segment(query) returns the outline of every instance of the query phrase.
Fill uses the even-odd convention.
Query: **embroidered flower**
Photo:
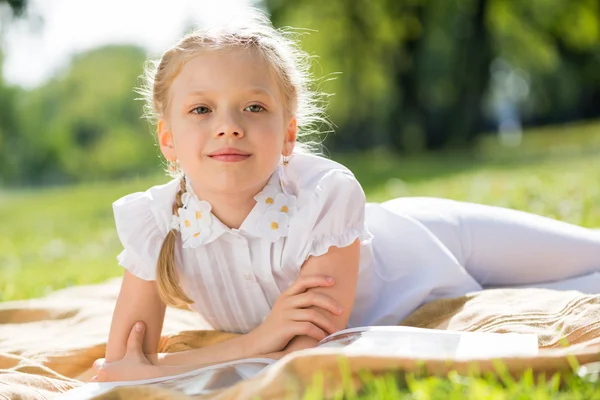
[[[264,237],[266,239],[273,242],[277,240],[281,237],[287,236],[289,227],[289,216],[285,213],[280,212],[276,211],[268,211],[263,218],[260,223],[260,230]]]
[[[187,204],[182,197],[186,208],[179,208],[178,212],[179,214],[180,229],[184,248],[194,248],[204,243],[211,233],[212,217],[211,210],[211,206],[208,202],[195,200],[191,197],[186,198]]]
[[[270,210],[279,212],[287,214],[289,218],[292,218],[297,208],[297,200],[295,196],[289,196],[282,193],[278,193],[275,197],[274,201],[271,207],[270,206]]]
[[[254,198],[261,207],[268,209],[273,205],[278,194],[281,194],[279,189],[274,185],[268,185],[258,194]]]

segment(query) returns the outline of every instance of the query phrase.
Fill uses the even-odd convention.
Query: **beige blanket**
[[[47,399],[82,384],[80,380],[89,377],[89,368],[95,359],[102,357],[120,280],[116,279],[103,284],[64,289],[41,299],[0,303],[0,398],[33,399]],[[584,295],[575,291],[563,292],[540,289],[497,289],[479,292],[459,298],[438,300],[422,307],[403,321],[403,325],[443,329],[494,332],[521,332],[538,334],[541,350],[538,357],[504,359],[506,366],[515,374],[530,367],[537,371],[548,372],[570,369],[568,357],[573,356],[582,364],[600,360],[600,296]],[[300,398],[302,389],[309,385],[316,369],[326,370],[325,390],[333,390],[339,382],[339,356],[332,350],[307,350],[289,356],[266,373],[208,397],[218,399],[282,398],[293,394],[292,398]],[[168,309],[160,351],[171,352],[203,346],[230,338],[231,334],[207,330],[209,326],[197,315],[186,310]],[[369,369],[376,374],[400,368],[414,370],[421,367],[420,361],[408,358],[351,356],[347,362],[350,372],[356,374],[359,369]],[[191,398],[183,394],[150,387],[117,388],[103,399]],[[426,360],[428,371],[443,374],[452,369],[467,372],[471,365],[469,361],[453,362]],[[478,368],[483,371],[495,369],[492,360],[478,361]]]

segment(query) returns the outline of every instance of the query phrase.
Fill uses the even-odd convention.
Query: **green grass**
[[[600,400],[600,385],[596,378],[582,377],[572,374],[561,378],[559,373],[547,377],[541,374],[536,375],[531,370],[527,370],[520,379],[516,380],[508,374],[473,374],[465,376],[451,371],[445,378],[418,374],[405,374],[400,371],[376,376],[367,371],[360,374],[360,385],[358,390],[350,384],[349,374],[343,383],[330,398],[338,399],[375,400],[427,400],[434,399],[447,400],[480,399],[506,400],[511,399],[534,400]],[[323,377],[317,373],[314,382],[305,390],[303,400],[323,400]]]
[[[380,201],[399,196],[434,196],[503,206],[532,212],[589,227],[600,227],[600,123],[552,128],[527,132],[522,145],[516,148],[501,148],[493,137],[484,138],[475,150],[407,157],[398,157],[384,151],[375,151],[358,155],[346,154],[332,157],[353,170],[367,193],[369,201]],[[122,250],[114,228],[111,203],[122,195],[167,181],[166,177],[156,175],[127,181],[96,183],[69,187],[23,190],[0,190],[0,301],[37,297],[66,286],[99,282],[123,274],[114,257]],[[400,379],[395,375],[381,378],[369,378],[364,390],[355,398],[453,399],[457,398],[522,399],[587,399],[600,398],[598,385],[572,375],[561,389],[553,379],[538,384],[526,376],[512,385],[489,378],[450,376],[446,379],[434,378]],[[318,388],[307,393],[307,399],[321,399]],[[340,393],[346,398],[353,398],[352,393]]]
[[[132,191],[143,190],[149,185],[162,179],[149,178],[125,182],[103,183],[51,189],[12,191],[7,193],[0,192],[0,283],[0,301],[37,297],[65,286],[99,282],[121,274],[123,269],[116,264],[116,255],[122,250],[114,226],[111,203],[119,197]]]

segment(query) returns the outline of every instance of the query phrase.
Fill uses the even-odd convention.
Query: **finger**
[[[332,297],[325,294],[313,292],[306,292],[289,298],[288,302],[288,306],[296,309],[312,307],[317,307],[330,312],[335,315],[340,315],[343,313],[343,309],[339,303],[334,299]]]
[[[296,322],[289,325],[292,330],[294,336],[308,336],[313,338],[319,341],[323,340],[324,338],[328,336],[323,330],[313,324],[309,322]]]
[[[338,331],[338,330],[334,323],[328,318],[316,310],[312,309],[302,309],[298,310],[295,310],[290,316],[291,319],[298,322],[309,322],[329,334],[332,334]]]
[[[93,381],[98,382],[103,382],[107,381],[107,373],[105,369],[104,368],[100,368],[102,369],[99,369],[95,377],[92,378]]]
[[[105,360],[104,358],[100,358],[100,359],[95,360],[92,367],[93,367],[93,369],[97,371],[98,370],[103,367]]]
[[[290,296],[297,295],[304,292],[310,288],[319,287],[328,287],[333,285],[334,281],[333,277],[322,275],[309,275],[307,276],[300,276],[283,294]]]
[[[131,330],[127,343],[126,355],[143,354],[143,348],[142,350],[144,335],[144,329],[145,327],[143,322],[137,322]]]

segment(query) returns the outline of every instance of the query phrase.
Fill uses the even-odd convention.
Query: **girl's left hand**
[[[149,379],[160,376],[159,372],[159,368],[151,363],[143,352],[142,346],[144,337],[145,325],[141,322],[137,322],[131,330],[127,343],[126,354],[121,360],[112,362],[105,362],[105,359],[99,359],[95,361],[93,367],[96,375],[92,379],[93,382],[127,381]]]

